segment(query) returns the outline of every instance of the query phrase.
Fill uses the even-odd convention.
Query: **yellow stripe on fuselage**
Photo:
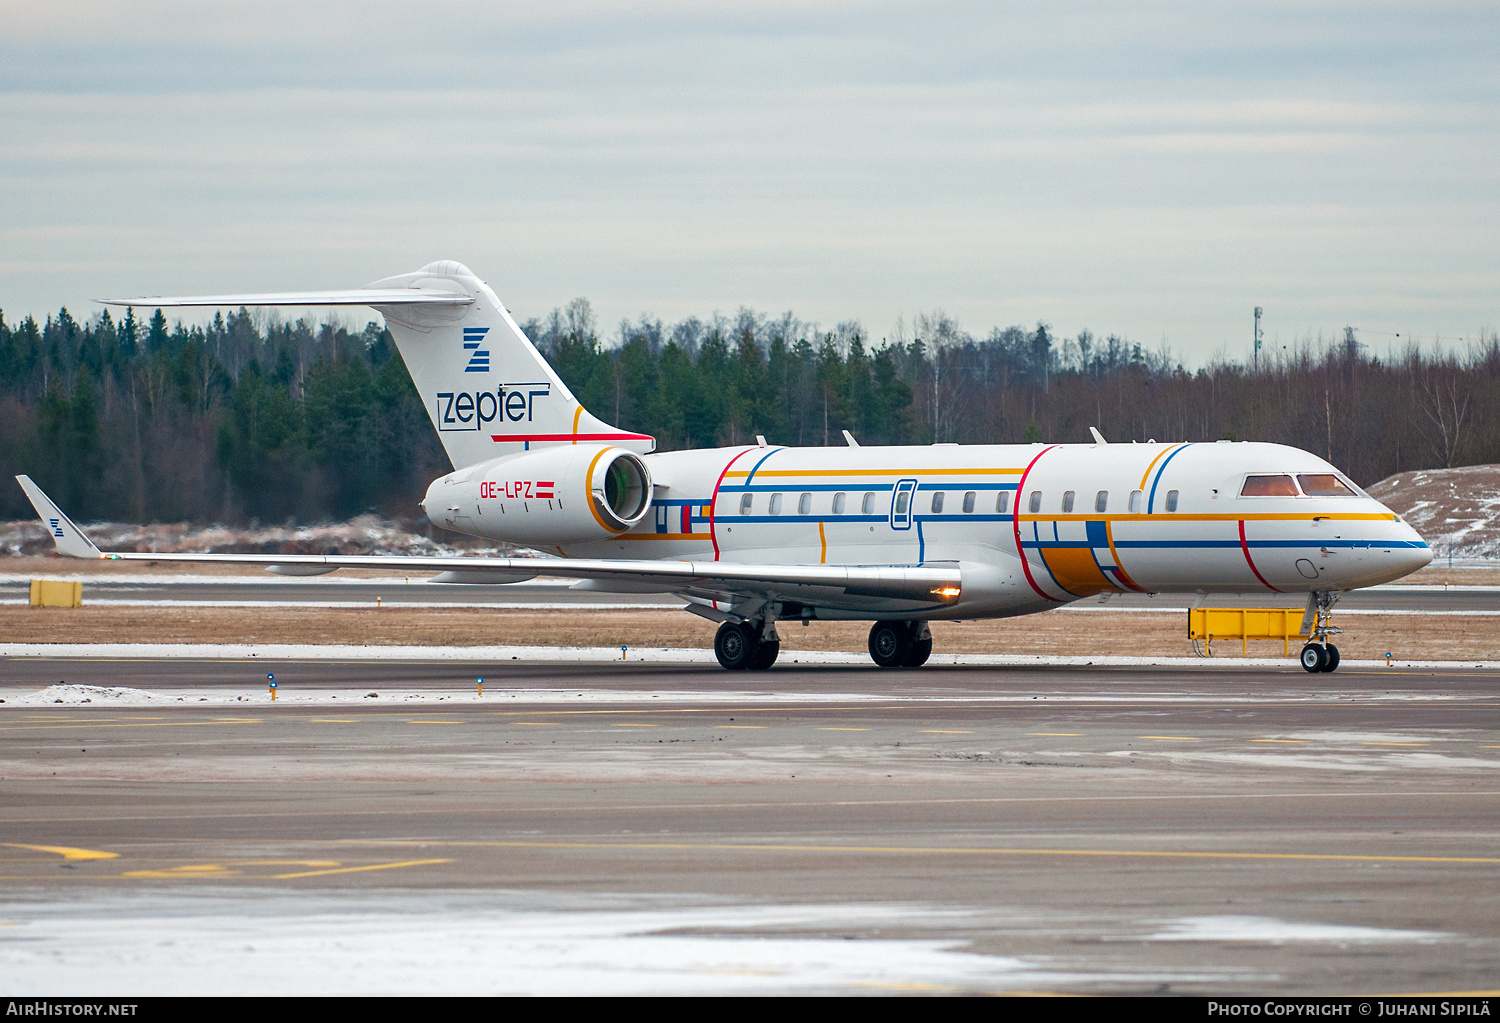
[[[627,533],[619,535],[611,539],[628,540],[673,540],[677,541],[698,540],[707,540],[711,538],[711,533],[704,532],[702,533]]]
[[[1205,514],[1171,513],[1077,514],[1025,514],[1016,516],[1017,521],[1070,522],[1095,521],[1124,522],[1187,522],[1210,521],[1263,521],[1328,520],[1346,521],[1357,520],[1378,520],[1397,521],[1397,516],[1392,513],[1227,513]]]
[[[1157,454],[1149,464],[1141,479],[1140,489],[1144,491],[1148,479],[1152,470],[1160,459],[1170,451],[1177,447],[1185,446],[1187,445],[1169,445]]]

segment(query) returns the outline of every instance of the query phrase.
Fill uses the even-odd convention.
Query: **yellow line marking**
[[[1368,745],[1405,747],[1412,746],[1425,746],[1430,743],[1424,742],[1381,742],[1368,741],[1360,744]]]
[[[219,863],[185,865],[164,869],[150,869],[124,872],[119,876],[129,878],[139,878],[162,879],[236,876],[242,874],[240,870],[228,868]]]
[[[452,859],[425,859],[354,867],[309,871],[276,875],[270,875],[274,879],[293,879],[307,877],[356,872],[363,872],[414,866],[450,863]]]
[[[530,726],[555,726],[559,724],[558,722],[542,722],[520,721],[510,722],[517,725]]]
[[[399,845],[494,848],[719,851],[862,853],[1013,856],[1034,855],[1176,859],[1223,859],[1312,861],[1500,864],[1500,857],[1463,857],[1342,854],[1177,851],[971,847],[797,845],[793,844],[544,842],[496,841],[369,840],[351,839],[350,844]]]
[[[815,728],[815,730],[842,731],[860,732],[870,730],[869,728],[857,727],[846,727],[820,726]]]
[[[827,543],[826,538],[824,522],[820,520],[818,524],[821,550],[820,559],[820,564],[826,564]]]
[[[357,723],[357,719],[344,719],[322,718],[313,718],[308,720],[315,723]]]
[[[642,728],[661,727],[657,724],[651,723],[614,723],[612,727]]]
[[[1070,737],[1080,736],[1085,733],[1044,733],[1036,732],[1034,733],[1026,733],[1027,735],[1034,736]]]
[[[60,856],[66,861],[83,861],[118,858],[119,853],[70,847],[64,847],[10,843],[0,843],[8,847],[48,853]]]
[[[755,726],[733,725],[720,725],[714,727],[721,729],[764,729],[769,726]]]
[[[413,719],[406,722],[416,724],[464,724],[465,722],[461,721],[449,720]]]
[[[1295,744],[1299,744],[1307,742],[1307,740],[1266,739],[1252,739],[1248,741],[1259,743]]]
[[[1136,737],[1142,739],[1182,741],[1199,741],[1198,737],[1171,736],[1157,735],[1142,735]]]
[[[973,730],[951,730],[930,729],[926,730],[918,730],[923,734],[973,734]]]

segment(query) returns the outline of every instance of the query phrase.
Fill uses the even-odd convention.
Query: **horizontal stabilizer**
[[[350,290],[172,297],[148,297],[121,299],[95,300],[102,304],[151,308],[182,307],[334,306],[350,305],[379,306],[400,306],[423,305],[455,306],[472,305],[474,300],[473,296],[447,291],[410,288],[358,289]]]

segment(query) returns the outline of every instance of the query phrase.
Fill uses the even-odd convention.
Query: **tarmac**
[[[229,660],[0,658],[0,877],[0,991],[9,995],[211,993],[1137,993],[1376,994],[1494,991],[1500,956],[1500,670],[1357,668],[1314,677],[1293,666],[937,666],[909,672],[824,664],[733,675],[703,665],[351,660]],[[36,694],[59,683],[121,694],[119,703],[55,704]],[[282,699],[270,703],[264,674],[276,674]]]

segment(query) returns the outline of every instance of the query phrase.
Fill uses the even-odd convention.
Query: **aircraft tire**
[[[869,636],[868,646],[871,657],[879,667],[893,668],[902,666],[909,655],[909,650],[913,643],[912,632],[908,624],[901,621],[879,621],[872,626]]]
[[[1322,646],[1314,643],[1309,643],[1303,647],[1299,657],[1300,664],[1308,673],[1316,673],[1324,671],[1329,659]]]
[[[1326,645],[1325,664],[1321,671],[1328,672],[1332,672],[1336,670],[1340,662],[1340,655],[1337,647],[1332,644]]]
[[[912,640],[907,655],[902,662],[902,667],[914,668],[919,667],[926,663],[932,651],[933,640],[929,637],[922,640]]]
[[[761,640],[757,647],[757,651],[753,660],[748,666],[751,670],[762,670],[769,669],[775,662],[779,654],[780,640],[770,641]]]
[[[753,628],[743,625],[725,621],[719,628],[715,636],[714,651],[721,666],[727,670],[742,670],[753,666],[760,644]]]

